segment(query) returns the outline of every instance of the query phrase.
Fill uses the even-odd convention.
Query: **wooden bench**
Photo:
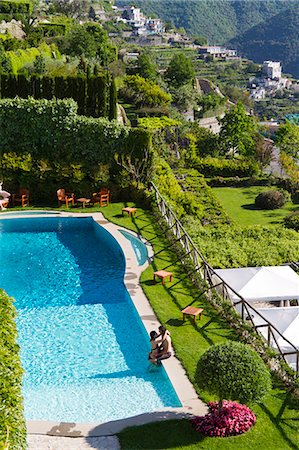
[[[135,214],[137,210],[136,208],[132,207],[124,207],[126,208],[122,208],[122,215],[124,212],[128,213],[129,216],[131,216]]]
[[[156,276],[162,279],[162,283],[164,286],[164,279],[168,277],[169,277],[171,283],[172,279],[172,273],[164,270],[161,270],[154,272],[153,278],[155,282],[156,280]]]
[[[188,316],[193,316],[194,320],[195,324],[196,323],[196,319],[198,315],[200,320],[201,320],[203,310],[202,308],[198,308],[190,306],[188,306],[181,311],[183,314],[183,321],[185,321],[185,317]]]

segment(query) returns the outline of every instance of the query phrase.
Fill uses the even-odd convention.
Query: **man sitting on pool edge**
[[[158,353],[155,360],[151,361],[155,364],[159,364],[161,360],[168,359],[172,354],[172,345],[171,340],[170,333],[164,326],[160,326],[159,328],[161,339],[161,343],[159,347]]]

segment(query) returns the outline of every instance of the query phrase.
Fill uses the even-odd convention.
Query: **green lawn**
[[[212,344],[237,339],[236,335],[221,319],[215,311],[189,282],[181,264],[173,252],[169,243],[150,212],[138,208],[135,218],[121,217],[121,207],[134,205],[133,204],[116,203],[102,209],[103,214],[109,220],[139,233],[153,245],[155,254],[154,262],[143,273],[141,277],[142,288],[149,299],[160,321],[170,330],[176,354],[181,361],[201,398],[206,401],[212,399],[193,381],[198,359],[203,352]],[[279,384],[274,382],[274,388],[264,401],[260,404],[251,405],[257,417],[257,423],[250,431],[242,436],[229,438],[205,438],[192,430],[188,421],[174,421],[152,424],[128,429],[119,434],[121,449],[182,449],[186,450],[205,449],[228,449],[232,448],[249,450],[254,449],[262,450],[268,448],[272,450],[299,449],[299,404],[291,399],[288,393]],[[203,306],[204,310],[202,321],[196,325],[191,321],[182,322],[180,310],[194,300],[193,306]],[[153,284],[153,271],[158,269],[165,269],[174,272],[174,278],[172,283],[166,283],[163,287],[161,283]]]
[[[233,187],[213,188],[213,192],[230,217],[239,225],[267,225],[280,223],[285,216],[298,209],[298,206],[288,202],[283,208],[275,210],[259,210],[255,208],[254,202],[255,198],[258,194],[272,188],[261,186],[254,186],[252,187],[247,187],[237,188]]]

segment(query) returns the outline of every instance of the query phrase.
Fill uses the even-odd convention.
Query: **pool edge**
[[[207,407],[198,397],[195,390],[179,360],[174,356],[169,359],[162,362],[166,373],[182,405],[183,406],[175,408],[168,407],[157,411],[137,415],[123,419],[101,423],[71,423],[55,421],[38,421],[30,420],[26,421],[28,434],[36,434],[53,436],[76,437],[105,436],[116,434],[128,426],[135,426],[158,421],[182,418],[194,415],[204,415],[207,411]],[[124,283],[139,316],[148,334],[153,328],[157,329],[160,324],[148,300],[143,291],[139,282],[140,276],[154,256],[153,250],[151,246],[148,247],[148,261],[141,266],[139,266],[133,249],[130,242],[119,230],[128,230],[105,219],[102,213],[92,213],[90,214],[84,214],[84,217],[89,216],[107,231],[116,239],[122,250],[124,255],[126,264],[124,278]],[[68,213],[61,213],[61,216],[76,217],[82,217],[82,213]],[[136,276],[132,280],[132,272]],[[137,234],[130,230],[137,238]]]

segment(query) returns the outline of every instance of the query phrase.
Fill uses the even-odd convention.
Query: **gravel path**
[[[31,450],[92,450],[90,449],[99,450],[120,450],[119,442],[116,436],[94,437],[78,438],[74,438],[58,436],[36,435],[27,435],[28,449]]]

